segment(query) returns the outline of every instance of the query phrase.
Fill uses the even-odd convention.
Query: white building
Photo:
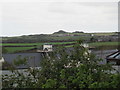
[[[86,43],[80,45],[84,46],[82,47],[88,48],[90,46]]]
[[[52,45],[51,44],[47,44],[47,43],[43,45],[43,50],[46,51],[52,51]]]

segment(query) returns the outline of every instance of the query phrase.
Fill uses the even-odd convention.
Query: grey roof
[[[118,50],[118,51],[111,54],[107,56],[107,60],[108,59],[120,60],[120,50]]]
[[[42,54],[40,53],[18,53],[14,54],[4,54],[2,55],[5,61],[10,64],[14,65],[13,61],[14,63],[14,60],[19,60],[16,58],[20,56],[22,59],[28,57],[27,65],[22,65],[15,67],[18,68],[22,68],[35,67],[39,67],[40,65],[40,61],[42,58]]]
[[[45,43],[42,45],[53,45],[50,43]]]

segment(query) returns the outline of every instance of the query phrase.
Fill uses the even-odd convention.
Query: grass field
[[[6,47],[8,53],[12,53],[18,51],[26,50],[34,48],[35,47]]]
[[[38,47],[42,46],[44,43],[3,43],[2,46],[14,46],[12,47],[5,47],[5,49],[9,52],[7,53],[12,53],[18,51],[26,50],[31,49],[36,47],[30,46],[31,45],[36,45]],[[49,42],[49,44],[56,45],[65,44],[69,44],[74,43],[76,42]],[[26,46],[29,45],[29,47],[13,47],[16,46]]]
[[[92,43],[89,43],[89,46],[93,47],[97,47],[96,48],[101,46],[106,47],[108,48],[109,46],[109,48],[120,45],[120,43],[116,42],[96,42]],[[18,51],[26,50],[31,49],[36,47],[30,46],[32,47],[5,47],[9,53],[12,53]],[[43,45],[45,43],[4,43],[3,46],[7,46],[6,45],[10,46],[14,45],[12,46],[18,45],[16,46],[20,45],[18,46],[27,45],[37,45],[38,47]],[[69,44],[74,43],[76,42],[50,42],[49,44],[57,45],[64,44]],[[67,45],[69,46],[65,46],[67,47],[71,47],[74,45]]]
[[[16,46],[29,45],[40,45],[38,46],[45,44],[43,43],[2,43],[2,46]],[[54,44],[52,45],[59,44],[65,44],[76,43],[74,42],[47,42],[50,44]]]
[[[96,46],[94,47],[101,46],[110,46],[119,45],[120,43],[116,42],[94,42],[96,43],[91,43],[88,45],[92,46]]]
[[[103,35],[107,36],[110,35],[114,35],[115,33],[116,32],[113,32],[109,33],[90,33],[95,35],[98,36],[105,36]]]

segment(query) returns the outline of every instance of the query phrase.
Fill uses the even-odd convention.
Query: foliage
[[[15,87],[20,88],[20,87],[25,88],[56,88],[54,89],[63,88],[69,88],[67,89],[74,88],[120,88],[119,83],[120,85],[120,74],[116,73],[117,74],[112,74],[111,72],[112,68],[111,65],[107,64],[103,65],[102,64],[98,64],[101,60],[97,58],[93,55],[88,52],[88,50],[81,45],[81,41],[79,42],[71,48],[68,49],[63,47],[59,47],[53,52],[44,54],[44,56],[40,63],[41,67],[39,69],[37,68],[30,68],[24,72],[25,72],[28,74],[24,74],[23,72],[20,72],[17,70],[13,71],[14,73],[13,75],[5,77],[4,75],[3,80],[3,87],[6,88],[11,88]]]
[[[9,51],[4,47],[2,47],[2,53],[7,53]]]
[[[20,64],[25,65],[27,64],[28,57],[22,58],[20,54],[15,60],[14,58],[14,64],[17,66],[22,65]]]

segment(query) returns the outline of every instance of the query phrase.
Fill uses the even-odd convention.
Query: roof
[[[14,60],[18,60],[16,61],[21,60],[22,60],[26,58],[27,60],[27,64],[25,65],[22,64],[18,66],[15,66],[17,68],[21,69],[31,67],[39,67],[40,66],[40,62],[42,59],[42,54],[40,53],[17,53],[13,54],[4,54],[2,55],[4,59],[4,61],[8,63],[9,64],[14,66],[14,61]]]
[[[48,43],[44,43],[44,45],[53,45],[49,43]]]
[[[117,51],[111,54],[106,57],[107,60],[120,60],[120,50]]]

